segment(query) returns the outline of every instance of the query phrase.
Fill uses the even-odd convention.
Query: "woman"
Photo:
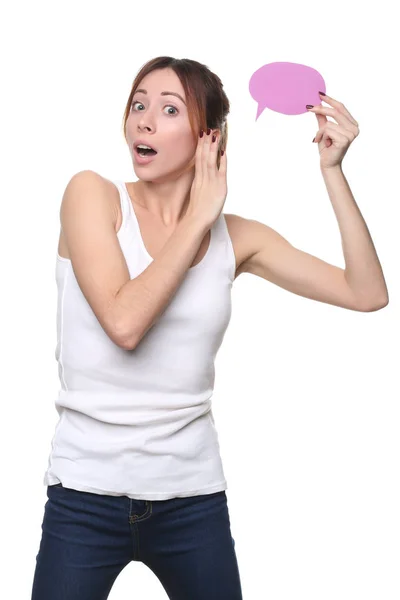
[[[241,272],[251,272],[304,296],[355,310],[375,310],[387,304],[387,292],[378,259],[364,227],[347,199],[334,197],[342,223],[347,219],[368,262],[368,272],[358,272],[360,257],[355,253],[346,279],[342,270],[294,248],[264,224],[222,212],[227,192],[226,125],[229,103],[218,77],[196,61],[161,56],[144,65],[135,79],[125,110],[124,130],[138,182],[110,181],[91,171],[78,172],[67,185],[61,208],[61,230],[57,261],[58,306],[57,351],[61,389],[55,405],[60,415],[44,480],[48,493],[31,600],[95,600],[107,598],[117,576],[130,561],[141,561],[155,573],[171,600],[239,600],[242,596],[239,572],[230,527],[225,480],[211,405],[214,377],[214,360],[231,317],[231,284]],[[326,162],[328,191],[338,192],[334,165],[345,146],[335,142],[357,134],[353,118],[341,110],[338,129],[320,130],[320,152]],[[154,151],[137,150],[142,144]]]

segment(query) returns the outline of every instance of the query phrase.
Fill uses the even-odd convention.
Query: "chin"
[[[139,165],[134,162],[133,164],[135,173],[137,177],[143,181],[164,183],[164,182],[178,179],[182,175],[188,172],[195,167],[191,163],[191,159],[182,164],[176,165],[171,167],[168,171],[158,172],[153,167],[151,170],[151,165]]]

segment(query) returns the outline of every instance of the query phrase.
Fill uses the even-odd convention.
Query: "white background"
[[[248,90],[250,77],[261,65],[280,60],[305,64],[319,71],[325,79],[327,93],[344,104],[359,123],[360,133],[344,158],[343,170],[370,231],[383,268],[389,292],[389,306],[377,312],[359,313],[303,298],[247,273],[234,281],[232,319],[216,361],[217,372],[213,408],[228,485],[227,495],[244,599],[299,600],[399,600],[400,592],[399,384],[398,379],[399,300],[398,67],[398,34],[393,3],[296,2],[291,3],[229,2],[70,2],[14,2],[1,16],[2,91],[1,96],[1,156],[2,418],[1,422],[3,587],[13,589],[10,598],[30,598],[46,494],[42,481],[58,416],[53,405],[59,389],[56,353],[56,302],[55,263],[60,224],[59,211],[64,188],[74,173],[89,168],[110,179],[137,180],[122,132],[122,115],[136,72],[151,58],[162,55],[199,60],[220,76],[230,101],[228,157],[228,196],[223,210],[266,223],[299,248],[340,267],[345,266],[339,229],[320,171],[317,145],[311,142],[319,127],[314,113],[288,117],[268,109],[255,121],[257,107]],[[167,597],[157,577],[141,563],[132,563],[118,576],[109,599],[161,600]]]

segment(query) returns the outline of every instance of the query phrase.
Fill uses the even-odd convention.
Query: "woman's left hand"
[[[320,157],[320,166],[324,169],[340,166],[345,155],[350,145],[359,133],[358,123],[352,116],[342,103],[326,95],[320,97],[334,108],[319,105],[307,110],[315,113],[318,121],[319,129],[314,140],[318,145]],[[326,115],[333,117],[337,122],[328,121]]]

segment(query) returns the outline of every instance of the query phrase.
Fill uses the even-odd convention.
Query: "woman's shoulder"
[[[112,180],[105,177],[99,173],[95,171],[90,169],[86,169],[79,172],[74,175],[74,177],[78,177],[83,179],[84,181],[86,180],[88,184],[92,181],[102,185],[104,190],[108,197],[113,210],[114,220],[114,225],[117,225],[118,220],[120,217],[120,202],[119,193],[118,189],[115,184]]]

